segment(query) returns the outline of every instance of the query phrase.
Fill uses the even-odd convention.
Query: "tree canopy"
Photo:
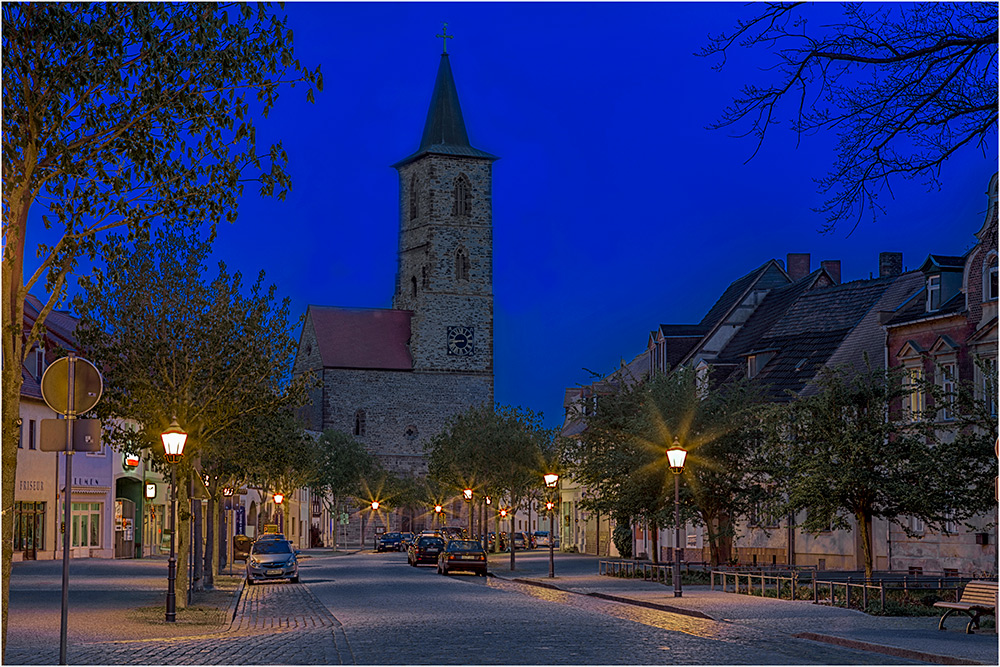
[[[16,465],[17,424],[23,359],[42,333],[46,317],[66,293],[67,283],[82,258],[94,259],[109,229],[127,229],[125,236],[140,234],[156,219],[202,226],[235,219],[245,182],[256,182],[260,193],[282,197],[290,187],[281,143],[263,147],[256,141],[256,120],[275,104],[282,86],[303,83],[307,99],[324,84],[318,67],[310,70],[294,57],[291,32],[268,4],[188,3],[23,3],[2,5],[2,223],[3,249],[0,304],[3,314],[3,508],[13,506]],[[27,337],[22,331],[25,296],[37,287],[44,287],[49,296]],[[13,525],[3,522],[3,631],[5,636]],[[24,276],[26,251],[39,258],[38,268]]]
[[[827,232],[844,223],[855,227],[866,213],[874,219],[883,209],[877,197],[898,178],[919,178],[935,186],[947,159],[966,147],[981,151],[986,159],[995,162],[998,109],[997,81],[998,11],[996,2],[932,2],[928,3],[843,3],[839,17],[830,21],[826,16],[831,6],[818,7],[797,3],[762,3],[750,5],[756,14],[727,32],[711,37],[700,55],[717,57],[720,69],[737,48],[768,49],[774,54],[773,65],[763,69],[762,81],[747,83],[712,128],[738,127],[739,136],[753,136],[758,152],[770,128],[790,116],[788,125],[800,138],[825,131],[834,131],[840,140],[832,170],[817,181],[820,193],[828,197],[817,211],[825,215]]]

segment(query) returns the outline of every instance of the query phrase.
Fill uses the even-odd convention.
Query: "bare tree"
[[[816,211],[825,215],[824,231],[830,232],[840,223],[851,224],[852,232],[866,213],[874,220],[884,210],[877,197],[897,177],[924,179],[929,187],[939,186],[940,169],[949,158],[968,146],[980,149],[988,160],[996,161],[998,4],[982,2],[948,3],[871,3],[843,4],[838,22],[810,25],[800,3],[766,3],[751,20],[740,20],[733,31],[709,38],[709,44],[698,55],[721,58],[714,68],[720,69],[736,47],[772,49],[776,63],[765,70],[773,76],[767,83],[747,83],[711,129],[730,127],[746,128],[736,136],[756,138],[755,156],[771,125],[779,124],[779,116],[791,111],[790,127],[799,137],[829,130],[839,135],[836,161],[827,176],[816,180],[819,192],[828,198]]]

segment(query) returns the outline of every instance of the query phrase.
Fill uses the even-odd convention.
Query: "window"
[[[45,509],[46,502],[29,502],[15,501],[13,522],[14,528],[13,547],[15,551],[45,550],[45,545],[44,535]]]
[[[998,258],[996,254],[991,254],[984,265],[983,301],[997,300],[998,296]]]
[[[72,503],[71,547],[101,547],[101,511],[102,503]]]
[[[927,311],[934,311],[941,307],[941,275],[932,275],[927,278]]]
[[[409,216],[410,220],[415,220],[418,216],[417,180],[415,176],[413,176],[410,181],[409,194]]]
[[[922,567],[916,566],[910,566],[908,569],[908,576],[922,576],[923,572]]]
[[[427,289],[429,286],[429,280],[426,266],[421,268],[422,277],[421,284],[424,289]]]
[[[468,179],[464,174],[460,174],[455,181],[453,212],[454,216],[465,217],[471,215],[472,203],[472,199],[471,186]]]
[[[918,534],[922,534],[924,531],[924,524],[923,520],[917,517],[910,517],[909,523],[909,527],[912,532]]]
[[[28,447],[30,450],[34,450],[37,448],[36,435],[36,420],[29,420],[29,426]]]
[[[358,410],[355,415],[354,432],[354,436],[365,436],[366,432],[366,414],[364,410]]]
[[[19,431],[18,444],[18,448],[23,448],[23,420],[18,419],[18,423]]]
[[[461,248],[456,251],[455,270],[456,279],[465,281],[469,281],[470,263],[467,251],[463,248]]]
[[[923,379],[923,370],[919,367],[914,366],[908,368],[907,380],[909,388],[909,394],[907,406],[909,417],[911,421],[917,421],[921,419],[925,408],[925,396],[922,385]]]
[[[35,378],[40,381],[45,369],[45,362],[44,349],[40,346],[35,346]]]
[[[979,399],[985,403],[990,415],[997,416],[997,360],[993,357],[984,357],[976,360],[976,373],[978,377],[977,383],[977,392]]]
[[[940,385],[943,393],[942,400],[942,406],[939,412],[939,420],[948,421],[955,419],[955,409],[954,407],[956,395],[955,389],[956,363],[946,363],[939,367],[940,379]]]
[[[952,535],[957,534],[957,523],[954,519],[952,513],[949,513],[946,519],[943,524],[942,529],[942,534],[947,535]]]
[[[411,294],[413,297],[417,296],[417,280],[415,276],[411,276]]]

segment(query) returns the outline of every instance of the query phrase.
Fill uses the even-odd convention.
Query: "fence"
[[[672,583],[673,564],[655,564],[648,561],[620,560],[599,560],[599,575],[633,578],[641,578],[648,581],[655,581],[666,584]],[[695,571],[708,572],[707,564],[702,562],[690,562],[684,561],[681,568],[682,573]]]
[[[931,577],[912,575],[884,575],[867,580],[855,581],[855,576],[837,577],[837,573],[825,573],[830,579],[820,580],[815,572],[791,571],[786,573],[746,572],[736,572],[713,570],[710,576],[710,588],[715,591],[717,582],[721,583],[721,591],[728,592],[732,583],[732,592],[793,600],[810,600],[814,603],[868,610],[870,601],[878,599],[880,611],[885,612],[887,594],[900,591],[937,591],[952,600],[957,599],[958,593],[971,578],[961,577]]]

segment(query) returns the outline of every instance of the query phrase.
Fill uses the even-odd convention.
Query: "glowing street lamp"
[[[680,559],[681,536],[679,489],[679,480],[685,464],[687,452],[680,444],[679,438],[675,436],[673,446],[666,450],[670,470],[674,473],[675,485],[675,546],[674,551],[673,584],[675,597],[682,597],[682,588],[680,572],[681,557]]]
[[[559,475],[554,473],[550,473],[543,476],[545,482],[545,486],[549,488],[555,488],[558,482]]]
[[[283,502],[284,498],[283,494],[279,493],[275,493],[273,497],[276,504],[281,505]]]
[[[379,501],[372,501],[371,504],[371,508],[373,511],[377,511],[379,509],[380,505]]]
[[[168,586],[165,618],[166,622],[176,622],[176,594],[175,590],[176,570],[176,507],[177,503],[176,480],[176,463],[180,461],[186,442],[187,434],[178,424],[175,417],[169,426],[161,435],[166,459],[170,463],[172,500],[171,505],[170,538],[170,548],[168,562]]]
[[[550,521],[549,542],[550,551],[549,566],[549,578],[554,578],[554,514],[553,510],[554,504],[551,500],[546,503],[546,508],[549,514]],[[555,489],[558,483],[559,475],[554,473],[550,473],[543,476],[546,488]]]

